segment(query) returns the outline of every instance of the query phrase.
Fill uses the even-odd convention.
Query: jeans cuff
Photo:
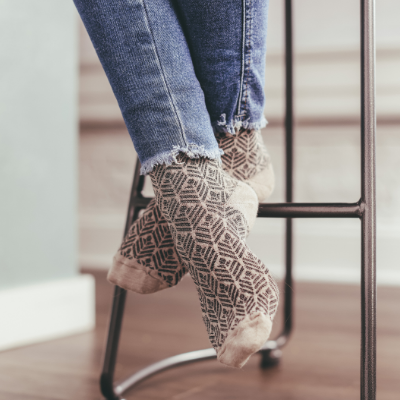
[[[228,123],[226,120],[226,114],[222,114],[219,120],[211,124],[214,130],[214,133],[229,133],[234,135],[241,129],[247,129],[251,130],[264,128],[268,123],[264,116],[259,121],[255,122],[251,122],[251,118],[245,119],[247,120],[242,120],[240,116],[236,116]]]
[[[186,146],[173,146],[173,149],[168,152],[162,153],[150,158],[142,163],[140,171],[141,175],[145,175],[151,172],[155,165],[170,165],[178,162],[176,157],[180,153],[184,153],[190,158],[196,158],[203,157],[207,158],[221,161],[221,157],[224,153],[222,149],[218,148],[209,150],[205,149],[204,145],[202,146],[195,144],[189,144]]]

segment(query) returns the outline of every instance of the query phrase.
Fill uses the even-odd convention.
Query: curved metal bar
[[[118,396],[137,385],[137,384],[150,377],[160,372],[183,365],[199,361],[203,361],[216,358],[217,356],[214,348],[200,350],[184,353],[164,359],[148,366],[115,385],[114,391]],[[274,350],[279,348],[278,343],[274,340],[268,340],[260,350],[260,352],[268,350]]]
[[[217,358],[215,350],[211,348],[212,349],[207,349],[189,352],[173,356],[157,362],[148,366],[132,375],[130,377],[119,383],[114,388],[114,392],[118,395],[120,395],[136,385],[140,382],[162,371],[182,365],[198,361],[200,361]]]

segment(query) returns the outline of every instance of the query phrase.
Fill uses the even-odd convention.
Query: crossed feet
[[[223,135],[217,138],[219,145],[224,151],[222,166],[216,161],[203,158],[191,159],[185,155],[179,155],[177,164],[156,166],[150,174],[155,195],[140,219],[135,221],[115,257],[107,279],[120,287],[140,293],[151,293],[176,285],[189,270],[197,288],[203,317],[211,343],[216,350],[219,361],[229,366],[241,368],[253,353],[259,350],[269,337],[278,303],[278,289],[267,268],[247,247],[245,240],[255,220],[259,201],[263,201],[272,192],[274,181],[272,166],[259,131],[242,131],[236,135]]]

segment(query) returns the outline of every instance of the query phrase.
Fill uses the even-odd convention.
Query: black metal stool
[[[362,239],[361,283],[361,371],[360,394],[361,400],[375,400],[376,396],[376,256],[375,187],[375,131],[376,127],[375,100],[375,0],[361,0],[361,199],[356,203],[292,203],[293,173],[293,62],[292,39],[292,0],[285,0],[286,109],[285,127],[286,131],[286,204],[260,204],[258,217],[286,218],[286,267],[284,301],[284,325],[281,333],[276,340],[268,340],[260,351],[262,369],[278,364],[281,354],[280,349],[286,344],[292,329],[292,291],[286,288],[293,288],[292,277],[292,218],[357,218],[361,219]],[[101,391],[107,400],[118,400],[120,395],[150,376],[172,367],[201,360],[216,358],[214,349],[199,350],[170,357],[144,368],[123,381],[115,385],[113,380],[126,296],[127,292],[123,288],[115,287],[112,309],[101,380]],[[146,207],[150,200],[141,196],[145,178],[139,174],[140,166],[138,161],[135,170],[124,236],[133,222],[138,216],[140,210]]]

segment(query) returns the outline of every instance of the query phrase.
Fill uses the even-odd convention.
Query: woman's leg
[[[204,321],[212,344],[216,351],[219,361],[229,366],[241,368],[253,353],[259,350],[269,337],[278,303],[278,289],[267,268],[251,251],[245,244],[245,239],[249,226],[255,219],[258,206],[257,195],[247,184],[237,180],[224,171],[216,161],[203,158],[191,159],[184,155],[180,155],[177,163],[169,166],[157,165],[150,174],[156,196],[157,205],[167,220],[170,228],[176,249],[183,263],[189,270],[198,292]]]
[[[264,126],[266,122],[263,115],[264,103],[264,87],[268,0],[174,0],[174,6],[188,43],[195,72],[205,96],[206,105],[216,134],[219,146],[225,153],[222,157],[223,168],[232,176],[249,184],[256,192],[260,201],[264,201],[272,192],[274,185],[274,176],[271,162],[258,129]],[[134,223],[116,255],[109,277],[112,282],[128,289],[144,293],[151,293],[177,284],[186,271],[175,249],[172,245],[172,240],[164,218],[156,208],[156,203],[151,203],[142,219]],[[132,275],[130,266],[134,263],[139,263],[148,272],[140,279]],[[143,236],[147,237],[148,241],[143,241]]]
[[[265,101],[264,96],[264,85],[267,27],[268,0],[175,0],[178,15],[187,40],[197,77],[204,92],[207,109],[210,115],[211,122],[216,132],[228,132],[234,134],[241,128],[248,129],[259,129],[267,125],[263,114]]]
[[[74,0],[76,6],[92,41],[118,102],[127,127],[142,165],[142,173],[149,172],[156,163],[172,163],[180,151],[196,156],[220,157],[220,151],[214,136],[209,115],[206,109],[203,92],[195,75],[189,50],[179,22],[170,0],[120,0],[116,1],[100,0]],[[166,221],[152,201],[141,219],[132,226],[129,235],[116,256],[110,276],[112,282],[128,289],[143,293],[150,293],[175,285],[187,271],[174,249],[172,238]]]
[[[198,289],[205,325],[221,362],[240,368],[251,354],[260,348],[269,335],[277,304],[277,288],[264,265],[245,245],[244,237],[256,216],[257,195],[246,185],[229,176],[213,158],[218,158],[219,153],[214,136],[198,127],[212,128],[201,91],[192,69],[176,66],[182,61],[191,67],[189,51],[185,51],[185,43],[179,26],[170,25],[177,22],[169,2],[153,1],[151,8],[141,1],[120,1],[110,6],[106,1],[95,0],[84,2],[75,0],[114,90],[141,161],[143,172],[149,172],[155,189],[157,205],[167,220],[177,252],[184,266],[189,269]],[[170,51],[177,49],[178,54]]]
[[[226,153],[222,156],[223,167],[233,176],[248,183],[256,192],[261,202],[267,199],[274,188],[274,176],[271,162],[258,130],[267,124],[263,114],[265,101],[264,86],[266,51],[268,0],[214,0],[205,2],[201,0],[176,0],[177,12],[187,39],[197,77],[204,92],[207,106],[220,148]]]
[[[150,172],[154,165],[161,163],[171,163],[180,151],[193,156],[204,156],[215,159],[220,157],[220,151],[214,136],[209,115],[205,106],[204,95],[194,71],[190,53],[186,41],[170,0],[120,0],[116,1],[102,0],[74,0],[77,8],[93,43],[117,99],[127,127],[142,165],[142,173]]]

